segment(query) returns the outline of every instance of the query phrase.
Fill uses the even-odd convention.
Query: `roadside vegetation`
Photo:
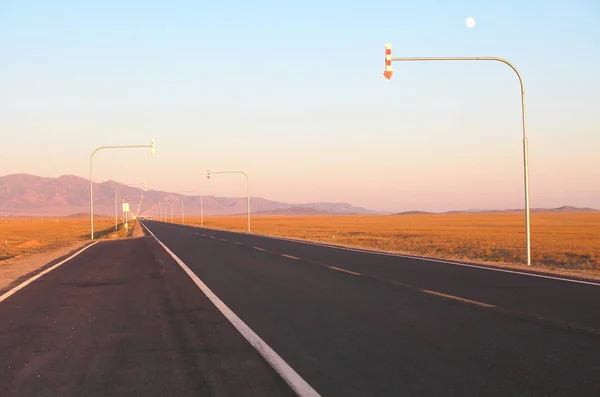
[[[66,218],[36,217],[26,219],[0,218],[0,265],[6,261],[18,259],[31,254],[49,251],[60,248],[79,241],[90,240],[90,228],[89,219],[84,217],[78,218]],[[114,232],[114,219],[110,218],[99,217],[94,219],[96,237],[100,239],[107,239],[119,237],[125,237],[125,231],[121,224],[118,231]]]
[[[445,259],[472,261],[491,264],[520,265],[526,262],[525,245],[524,214],[520,213],[459,213],[447,214],[388,215],[384,216],[339,215],[325,216],[265,216],[252,218],[252,232],[263,234],[409,254]],[[532,241],[532,265],[543,269],[600,273],[600,212],[583,213],[533,213],[531,219]],[[220,217],[204,217],[204,227],[246,231],[246,218],[241,216],[224,216]],[[199,219],[193,218],[185,223],[200,225]]]

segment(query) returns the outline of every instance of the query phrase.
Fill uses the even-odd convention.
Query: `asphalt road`
[[[324,396],[600,396],[600,286],[414,259],[366,253],[236,233],[151,222],[145,225],[223,302],[315,390]],[[235,328],[166,251],[152,237],[100,243],[0,302],[0,396],[108,395],[216,395],[295,395],[290,388]]]
[[[0,303],[0,396],[295,396],[290,388],[223,316],[173,260],[152,237],[98,243],[70,261],[48,273]]]
[[[146,222],[149,229],[207,284],[213,291],[320,394],[330,396],[600,396],[600,286],[394,256],[378,255],[243,234],[152,222]]]

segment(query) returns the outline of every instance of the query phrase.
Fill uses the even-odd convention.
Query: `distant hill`
[[[579,212],[596,212],[600,210],[586,207],[562,206],[555,208],[532,208],[531,213],[538,212],[546,213],[550,212],[554,213]],[[504,210],[475,210],[453,211],[444,212],[444,214],[473,213],[505,213],[524,212],[524,209],[506,209]]]
[[[415,210],[417,211],[409,211],[401,212],[393,215],[419,215],[434,214],[431,212],[421,211]]]
[[[259,215],[292,215],[290,216],[297,215],[331,215],[332,212],[323,211],[308,207],[297,206],[293,206],[288,208],[283,208],[272,210],[257,211],[253,213]]]
[[[540,208],[536,209],[532,209],[532,212],[586,212],[595,212],[599,210],[597,210],[592,208],[588,208],[584,207],[584,208],[569,206],[563,206],[561,207],[548,209]]]
[[[74,215],[80,217],[89,216],[89,180],[74,175],[64,175],[57,178],[42,177],[26,174],[15,174],[0,177],[0,216],[17,215],[30,215],[63,216]],[[251,197],[251,212],[256,213],[266,213],[280,211],[287,211],[291,214],[316,214],[320,213],[343,214],[374,214],[378,212],[344,203],[315,203],[293,204],[269,200],[259,197]],[[218,215],[241,214],[246,212],[246,197],[227,197],[203,196],[204,215]],[[113,180],[94,184],[94,211],[97,216],[114,216],[115,201],[114,203],[115,188],[121,184]],[[119,191],[118,212],[122,196],[143,196],[140,214],[155,205],[165,197],[178,194],[172,192],[151,190],[145,191],[135,187],[123,186]],[[200,216],[200,196],[182,195],[185,216]],[[174,203],[173,210],[175,216],[181,216],[181,201]],[[137,209],[137,203],[131,202],[131,207]]]

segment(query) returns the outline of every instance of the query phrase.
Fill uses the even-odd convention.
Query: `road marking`
[[[328,268],[342,272],[354,275],[359,276],[362,274],[360,273],[347,270],[332,266],[328,266]]]
[[[242,245],[242,243],[238,242],[232,242],[237,245]]]
[[[293,256],[285,254],[281,254],[281,256],[292,259],[299,260],[300,260],[300,258]]]
[[[588,281],[572,279],[526,272],[517,270],[510,270],[487,266],[472,264],[447,261],[445,260],[425,258],[416,256],[374,251],[373,250],[353,248],[313,242],[280,237],[251,233],[250,234],[260,238],[270,239],[323,247],[346,251],[375,255],[402,258],[439,263],[464,267],[474,268],[483,270],[500,272],[553,280],[576,283],[596,286],[600,287],[600,282]],[[220,230],[224,232],[249,235],[247,232],[238,232],[226,230]]]
[[[472,304],[488,308],[492,308],[496,307],[496,306],[481,302],[471,300],[451,295],[441,293],[434,291],[423,289],[421,289],[421,292],[438,296],[458,301]]]
[[[263,251],[267,252],[265,251],[267,250],[259,247],[254,247],[256,246],[252,247],[257,250]]]
[[[259,353],[297,394],[302,397],[320,397],[320,395],[269,346],[222,301],[210,289],[183,261],[155,236],[153,232],[142,223],[146,229],[163,248],[180,266],[201,290],[221,312],[241,334]]]
[[[211,239],[215,239],[215,237],[211,236],[208,237]]]
[[[224,239],[220,239],[220,241],[226,242],[229,240]]]
[[[22,289],[34,281],[58,267],[72,259],[81,253],[99,242],[100,241],[95,241],[75,253],[69,257],[34,276],[27,280],[0,296],[0,302],[5,300],[12,295],[18,291]]]

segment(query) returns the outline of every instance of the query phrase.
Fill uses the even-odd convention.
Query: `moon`
[[[474,27],[476,23],[474,18],[472,17],[467,17],[465,20],[465,22],[466,26],[470,29]]]

